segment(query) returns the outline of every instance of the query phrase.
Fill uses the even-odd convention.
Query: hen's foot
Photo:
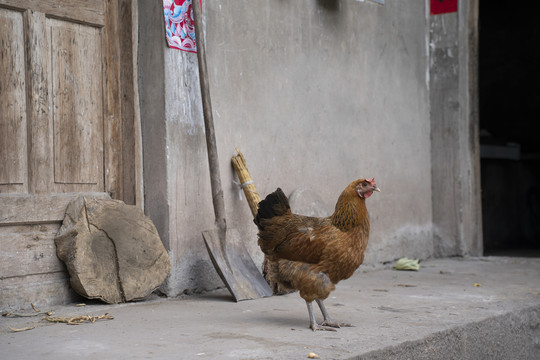
[[[342,323],[336,322],[330,318],[323,301],[319,299],[316,299],[317,304],[318,304],[323,315],[324,321],[319,325],[324,326],[337,328],[344,327],[353,327],[354,325],[347,323]]]
[[[319,325],[326,327],[338,328],[345,327],[353,327],[355,326],[349,323],[344,323],[336,322],[332,320],[328,319],[326,319]]]
[[[320,324],[313,323],[315,324],[310,324],[310,329],[311,327],[312,331],[332,331],[336,332],[337,331],[335,327],[323,325],[323,324],[318,325]]]

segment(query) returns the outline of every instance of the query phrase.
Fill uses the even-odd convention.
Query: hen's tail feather
[[[263,225],[261,224],[261,220],[266,219],[270,219],[276,216],[281,216],[290,213],[290,207],[289,202],[287,197],[279,187],[274,192],[267,195],[265,199],[260,202],[258,206],[258,211],[254,221],[260,230],[264,229]]]

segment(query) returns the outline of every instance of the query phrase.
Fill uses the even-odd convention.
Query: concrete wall
[[[249,209],[236,180],[229,160],[237,146],[243,151],[261,197],[279,186],[288,194],[301,187],[311,188],[322,198],[325,213],[330,214],[340,192],[350,181],[362,177],[374,177],[382,190],[367,201],[373,229],[365,262],[369,264],[390,261],[403,256],[427,258],[434,254],[433,233],[432,152],[429,83],[429,19],[425,1],[386,1],[383,6],[372,1],[293,1],[238,0],[205,2],[203,6],[212,102],[229,227],[238,229],[255,261],[259,263],[263,260],[256,244],[256,231]],[[221,285],[205,249],[200,230],[213,228],[213,216],[198,76],[196,55],[167,48],[164,37],[162,8],[154,2],[139,1],[140,36],[139,57],[140,95],[144,161],[145,211],[154,220],[171,255],[173,270],[163,290],[169,295],[211,289]]]

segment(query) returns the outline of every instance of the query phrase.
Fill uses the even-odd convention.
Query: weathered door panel
[[[0,124],[0,193],[24,193],[28,191],[27,176],[27,131],[26,108],[25,57],[24,43],[23,16],[20,12],[0,8],[0,116],[2,120]]]
[[[52,110],[53,160],[55,192],[75,191],[80,190],[104,191],[103,166],[103,86],[101,66],[101,30],[96,28],[54,19],[47,19],[47,30],[50,30],[51,61],[50,76],[52,92]],[[66,188],[67,183],[73,185]]]

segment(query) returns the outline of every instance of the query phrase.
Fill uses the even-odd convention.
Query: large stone
[[[97,298],[108,303],[117,303],[141,299],[149,295],[161,285],[170,271],[171,265],[168,255],[151,220],[138,208],[116,200],[91,199],[80,196],[72,201],[68,205],[63,223],[55,239],[58,257],[66,264],[73,289],[82,296],[93,299]]]

